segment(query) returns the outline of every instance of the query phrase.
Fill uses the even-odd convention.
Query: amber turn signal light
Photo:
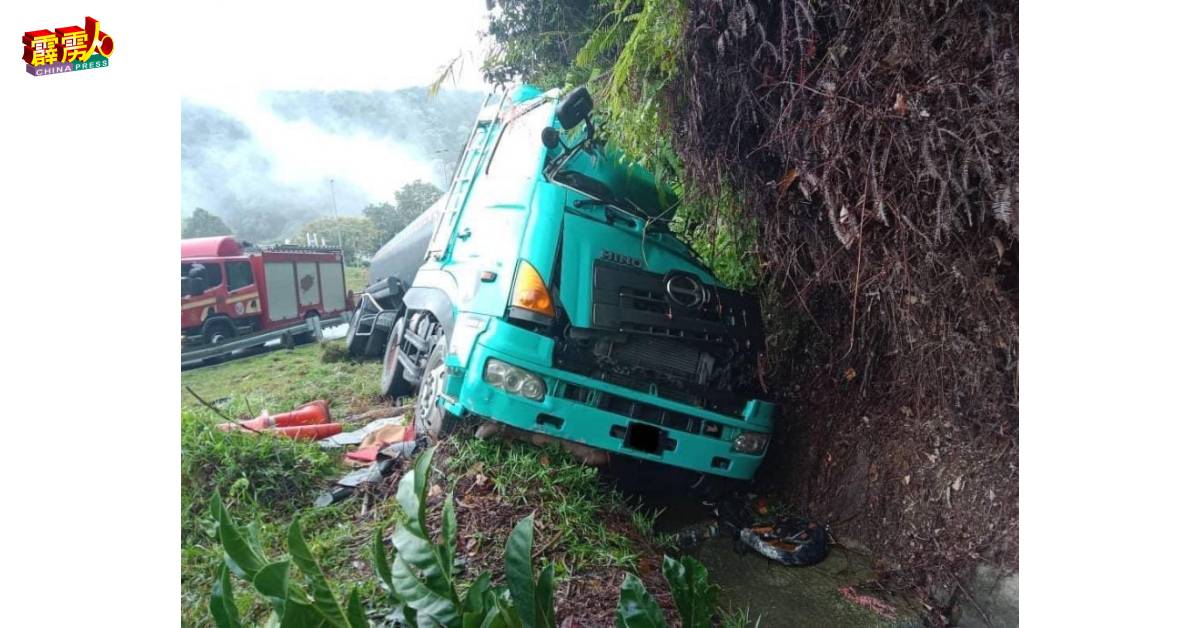
[[[531,311],[551,318],[555,317],[555,311],[550,293],[541,277],[531,264],[523,260],[519,263],[516,280],[511,302],[512,306]]]

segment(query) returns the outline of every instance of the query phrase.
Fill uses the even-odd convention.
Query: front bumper
[[[773,404],[759,400],[748,400],[740,417],[731,417],[552,367],[553,340],[494,318],[469,316],[456,325],[447,362],[450,376],[441,403],[454,414],[473,413],[516,427],[641,459],[744,481],[753,477],[767,450],[754,454],[735,452],[732,443],[743,432],[771,433]],[[537,374],[545,380],[547,395],[537,402],[493,387],[483,380],[484,364],[492,357]],[[658,446],[647,449],[644,438],[631,438],[635,431],[640,437],[648,433],[657,436]]]

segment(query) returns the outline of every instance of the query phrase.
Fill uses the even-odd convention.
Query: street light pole
[[[331,178],[329,182],[330,183],[331,197],[335,222],[335,226],[338,237],[338,246],[344,253],[344,249],[342,237],[342,232],[340,226],[336,204],[336,197],[334,191],[334,179]]]

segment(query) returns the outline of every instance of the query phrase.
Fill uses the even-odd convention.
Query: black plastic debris
[[[315,502],[315,507],[325,507],[341,501],[351,496],[356,488],[364,484],[378,483],[395,468],[398,461],[410,458],[427,446],[428,440],[422,435],[413,440],[394,443],[380,450],[375,461],[370,466],[353,470],[339,479],[334,487],[318,496]]]
[[[817,564],[828,556],[833,537],[828,526],[793,516],[766,517],[767,509],[754,495],[741,495],[714,502],[705,502],[711,509],[714,518],[679,530],[671,536],[674,544],[681,549],[690,549],[709,539],[731,535],[743,550],[752,550],[769,559],[790,566],[805,566]],[[752,504],[761,503],[757,508]]]
[[[819,563],[829,555],[831,540],[828,527],[798,518],[793,518],[765,524],[741,528],[737,536],[742,543],[767,558],[789,566],[806,566]]]

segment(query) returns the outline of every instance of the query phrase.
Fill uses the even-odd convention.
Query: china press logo
[[[39,76],[106,67],[114,46],[112,37],[100,30],[100,23],[91,17],[85,17],[85,28],[74,26],[58,28],[52,32],[44,29],[25,33],[22,39],[24,46],[23,59],[27,65],[27,72],[32,75]]]

